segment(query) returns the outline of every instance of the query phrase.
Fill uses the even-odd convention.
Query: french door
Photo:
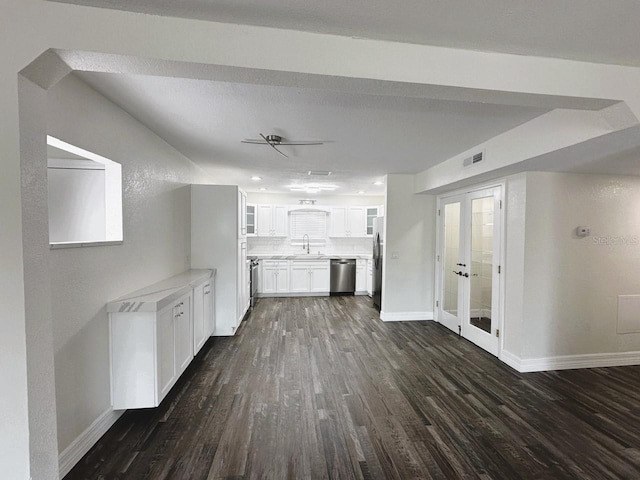
[[[502,188],[498,186],[461,194],[439,198],[438,253],[438,279],[437,318],[440,323],[496,356],[499,354],[500,297],[501,251],[502,226],[501,203]]]

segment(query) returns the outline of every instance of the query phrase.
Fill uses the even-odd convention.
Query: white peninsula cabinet
[[[215,323],[211,294],[203,293],[213,291],[215,270],[191,270],[107,303],[109,318],[111,385],[112,407],[116,410],[135,408],[157,407],[212,333]]]
[[[217,268],[215,296],[215,312],[216,324],[213,336],[233,336],[249,308],[250,299],[249,290],[249,275],[247,262],[246,211],[246,195],[236,186],[214,185],[191,185],[191,268]]]
[[[330,260],[292,260],[290,272],[290,293],[295,294],[327,295],[330,290]]]

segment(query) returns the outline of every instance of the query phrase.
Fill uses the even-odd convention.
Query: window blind
[[[295,211],[290,213],[290,235],[292,239],[301,239],[306,233],[311,240],[325,239],[327,235],[327,216],[326,212],[315,212]]]

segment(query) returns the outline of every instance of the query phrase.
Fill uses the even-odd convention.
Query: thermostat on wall
[[[590,228],[587,226],[578,226],[576,229],[576,235],[579,237],[586,237],[590,235]]]

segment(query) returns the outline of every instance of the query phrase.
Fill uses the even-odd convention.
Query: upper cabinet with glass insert
[[[366,208],[366,236],[373,236],[373,227],[375,218],[384,215],[382,206],[372,206]]]
[[[256,204],[246,204],[246,232],[247,236],[256,236]]]

